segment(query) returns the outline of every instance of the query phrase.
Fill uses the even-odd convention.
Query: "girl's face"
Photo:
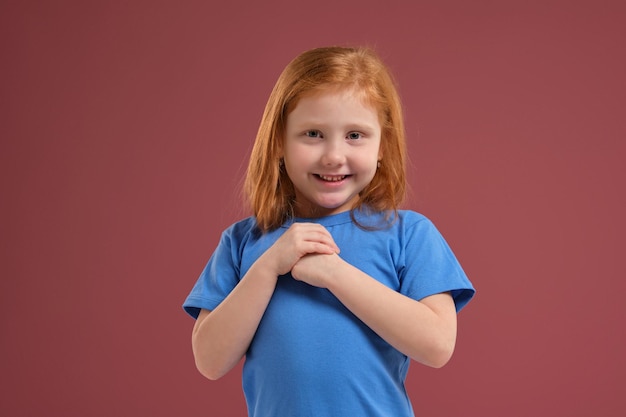
[[[350,210],[358,200],[359,194],[370,182],[376,173],[378,160],[382,157],[380,148],[381,130],[377,109],[364,103],[360,94],[352,90],[328,91],[302,97],[287,118],[284,141],[283,156],[286,171],[295,188],[295,215],[299,217],[320,217]]]

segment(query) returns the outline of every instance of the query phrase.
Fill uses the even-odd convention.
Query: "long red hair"
[[[358,203],[352,210],[364,207],[381,212],[386,211],[395,212],[406,196],[406,161],[407,157],[405,133],[401,102],[395,83],[387,67],[373,50],[365,47],[352,48],[346,47],[323,47],[307,51],[299,55],[287,65],[277,80],[266,105],[251,154],[244,184],[244,191],[262,232],[273,230],[293,216],[294,187],[286,172],[280,165],[285,127],[287,117],[304,95],[329,88],[350,88],[363,93],[364,100],[378,110],[381,126],[381,146],[382,154],[381,165],[370,184],[360,194]]]

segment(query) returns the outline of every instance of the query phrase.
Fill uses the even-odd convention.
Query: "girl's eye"
[[[321,137],[321,133],[319,131],[315,130],[309,130],[305,132],[306,137],[315,138]]]
[[[350,132],[347,136],[348,139],[354,140],[359,139],[361,138],[361,134],[357,132]]]

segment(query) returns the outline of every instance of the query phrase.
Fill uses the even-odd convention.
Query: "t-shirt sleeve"
[[[419,300],[434,294],[450,292],[454,300],[457,312],[461,310],[474,296],[475,290],[447,242],[432,222],[426,218],[420,218],[415,222],[408,225],[405,231],[404,254],[404,265],[400,272],[401,285],[400,292],[412,298]]]
[[[218,245],[183,304],[184,310],[194,318],[197,318],[201,309],[212,310],[216,308],[227,296],[235,287],[239,281],[239,263],[238,248],[233,243],[232,228],[223,232]]]

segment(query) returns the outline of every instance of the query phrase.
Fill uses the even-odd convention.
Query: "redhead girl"
[[[406,189],[406,146],[401,103],[391,74],[375,52],[367,48],[324,47],[304,52],[286,66],[269,97],[250,159],[244,187],[254,215],[237,222],[223,232],[218,245],[182,307],[196,320],[191,340],[197,369],[209,379],[219,379],[244,358],[243,387],[250,417],[414,416],[404,384],[411,359],[430,367],[446,365],[454,350],[457,330],[457,313],[474,296],[474,289],[444,238],[429,219],[416,212],[400,208]]]

